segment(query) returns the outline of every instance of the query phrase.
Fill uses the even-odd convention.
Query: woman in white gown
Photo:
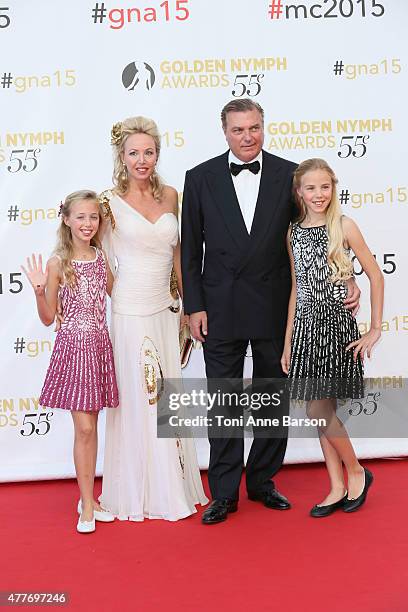
[[[168,378],[179,379],[181,374],[178,334],[180,318],[170,292],[170,276],[173,265],[177,276],[178,291],[182,295],[178,217],[178,199],[176,189],[163,185],[155,170],[160,151],[160,139],[156,124],[150,119],[134,117],[114,125],[111,133],[115,159],[114,188],[101,194],[107,217],[104,239],[104,245],[115,271],[115,279],[112,294],[112,339],[120,402],[119,409],[107,413],[105,453],[101,505],[122,520],[142,521],[146,518],[159,518],[175,521],[196,512],[195,505],[208,503],[203,490],[193,439],[157,438],[157,381]]]

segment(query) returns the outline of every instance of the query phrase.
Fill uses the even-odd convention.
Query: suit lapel
[[[249,240],[249,236],[241,211],[232,180],[228,165],[228,152],[219,158],[217,167],[207,173],[207,181],[215,202],[233,239],[236,243],[240,250],[247,246]]]
[[[241,270],[253,255],[267,233],[278,208],[280,195],[282,187],[282,182],[284,178],[281,166],[274,161],[273,158],[263,152],[262,168],[262,172],[258,196],[250,235],[249,247],[245,255],[241,260],[239,268]]]

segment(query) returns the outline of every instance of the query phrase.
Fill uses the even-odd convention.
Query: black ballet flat
[[[309,515],[315,518],[320,518],[328,516],[332,514],[337,510],[342,509],[347,500],[347,491],[343,498],[331,504],[323,505],[316,505],[312,508]]]
[[[374,478],[372,473],[366,468],[364,468],[365,478],[365,482],[363,490],[361,494],[357,498],[353,499],[347,499],[343,507],[343,511],[347,513],[353,512],[359,509],[364,503],[366,499],[368,490],[373,482]]]

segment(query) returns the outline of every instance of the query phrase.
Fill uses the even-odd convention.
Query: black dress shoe
[[[372,483],[374,478],[372,473],[366,468],[364,468],[365,478],[365,482],[363,490],[361,494],[357,498],[353,499],[347,499],[343,507],[343,511],[347,513],[353,512],[359,509],[365,502],[368,490]]]
[[[281,494],[275,489],[270,489],[270,490],[255,492],[248,492],[248,498],[253,501],[260,501],[268,508],[282,510],[286,510],[291,508],[291,505],[286,497]]]
[[[228,513],[236,512],[238,508],[238,504],[237,500],[224,499],[224,500],[215,499],[211,503],[202,514],[202,520],[201,518],[203,524],[214,524],[225,521]]]
[[[343,508],[345,503],[347,500],[347,493],[338,501],[331,504],[323,505],[316,505],[312,508],[310,512],[310,516],[317,518],[325,517],[330,515],[337,510]]]

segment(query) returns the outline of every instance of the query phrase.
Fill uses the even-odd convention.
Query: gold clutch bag
[[[184,325],[179,333],[180,355],[181,365],[181,369],[187,366],[191,353],[192,349],[194,345],[194,341],[190,334],[190,329],[188,325]]]

